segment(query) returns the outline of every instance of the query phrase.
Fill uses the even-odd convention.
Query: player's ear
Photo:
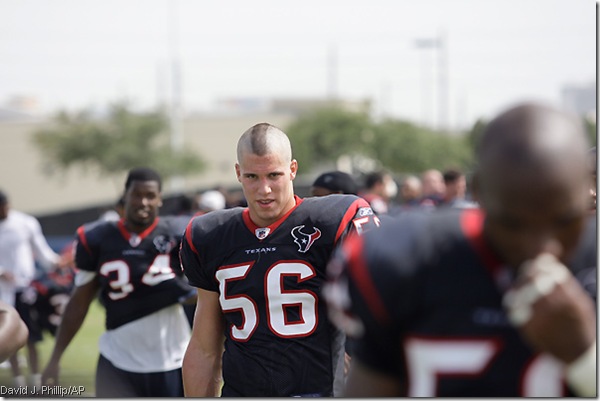
[[[236,176],[238,181],[241,182],[241,171],[239,163],[237,163],[235,164],[235,168]]]
[[[291,178],[293,180],[294,180],[296,176],[298,169],[298,164],[296,159],[294,159],[290,162]]]

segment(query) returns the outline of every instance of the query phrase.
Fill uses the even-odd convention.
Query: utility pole
[[[434,49],[437,56],[437,92],[437,124],[431,124],[439,130],[444,131],[448,131],[448,75],[447,71],[448,61],[447,47],[445,33],[440,32],[437,37],[429,38],[420,38],[415,40],[414,45],[419,50]],[[422,99],[426,99],[425,94],[428,81],[427,77],[423,71],[421,88],[422,94]],[[423,112],[425,113],[428,105],[423,103]],[[420,69],[427,69],[423,61]]]
[[[334,101],[337,100],[338,96],[338,50],[336,45],[330,45],[328,49],[327,62],[327,96],[330,101]]]
[[[178,0],[169,0],[168,5],[168,15],[169,19],[168,24],[168,45],[169,49],[170,85],[169,120],[170,134],[170,144],[172,151],[176,154],[183,150],[182,102],[181,97],[182,86],[181,83],[181,69],[179,51],[179,45],[178,30],[179,26],[178,13]],[[170,189],[173,191],[182,191],[185,185],[184,176],[176,175],[170,178]]]
[[[438,129],[447,132],[449,131],[449,123],[448,119],[449,111],[449,105],[448,98],[449,94],[448,83],[448,55],[446,35],[444,31],[440,31],[438,35],[438,79]]]

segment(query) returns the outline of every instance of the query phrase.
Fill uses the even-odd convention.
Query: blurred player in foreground
[[[182,279],[178,256],[179,241],[189,217],[178,218],[158,217],[158,209],[162,205],[160,176],[152,169],[136,168],[129,172],[125,185],[125,217],[118,221],[99,221],[80,227],[77,231],[75,263],[79,270],[75,278],[75,289],[66,307],[57,333],[55,346],[42,378],[44,384],[58,384],[59,364],[61,357],[82,324],[92,301],[100,290],[100,300],[106,310],[106,331],[101,335],[99,343],[100,354],[96,375],[96,397],[174,397],[183,395],[181,367],[184,352],[190,336],[190,328],[180,303],[195,293]]]
[[[473,192],[482,209],[451,210],[425,214],[408,214],[374,232],[348,239],[327,267],[332,280],[328,292],[331,317],[357,341],[345,395],[350,397],[379,396],[508,397],[525,396],[554,397],[569,395],[592,397],[596,396],[596,238],[595,219],[589,215],[589,176],[586,137],[579,119],[543,105],[522,104],[508,110],[489,123],[478,147]]]

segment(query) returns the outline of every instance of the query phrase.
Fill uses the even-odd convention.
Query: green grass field
[[[98,340],[100,335],[104,330],[104,311],[98,301],[94,301],[91,306],[83,325],[63,355],[61,362],[60,386],[81,386],[85,389],[81,396],[92,397],[95,393],[95,373],[98,356]],[[43,370],[50,355],[54,344],[54,338],[49,333],[45,333],[43,341],[37,345],[40,361],[40,368]],[[8,367],[0,369],[0,386],[9,386],[13,384],[11,371]],[[18,351],[24,358],[27,354],[26,348]],[[28,372],[25,368],[24,372]]]

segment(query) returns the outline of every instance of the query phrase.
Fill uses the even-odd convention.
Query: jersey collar
[[[125,219],[123,218],[120,219],[117,224],[119,230],[123,236],[127,241],[131,243],[134,236],[138,237],[140,242],[146,237],[154,230],[157,225],[159,221],[159,217],[156,217],[153,223],[143,231],[139,234],[128,231],[125,225]]]
[[[495,252],[490,247],[483,234],[483,229],[485,218],[484,212],[480,209],[466,209],[461,215],[461,229],[475,251],[494,280],[499,289],[505,292],[512,280],[512,270],[503,264]]]
[[[259,227],[251,220],[249,212],[249,208],[244,209],[242,214],[243,220],[246,226],[250,231],[254,235],[261,241],[267,237],[270,234],[285,221],[292,212],[302,203],[303,199],[294,194],[295,206],[291,209],[282,217],[272,224],[266,227]],[[258,238],[258,230],[266,230],[266,233],[263,238]]]

